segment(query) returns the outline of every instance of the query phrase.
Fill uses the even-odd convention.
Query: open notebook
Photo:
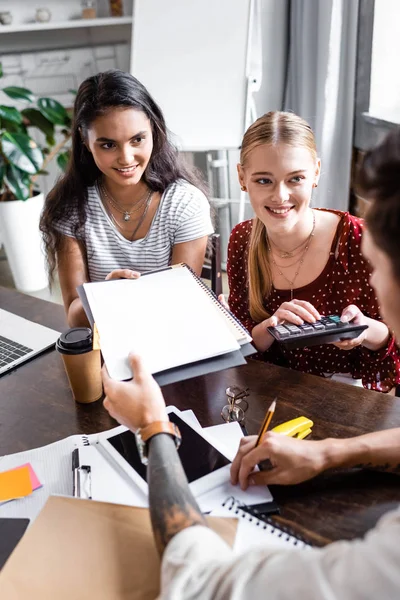
[[[226,500],[221,506],[211,512],[211,516],[226,517],[236,517],[239,521],[234,547],[235,554],[258,547],[292,547],[300,549],[310,549],[311,545],[304,539],[295,532],[286,527],[280,526],[271,518],[267,516],[258,514],[254,507],[244,506],[236,499],[232,497]]]
[[[218,357],[235,354],[241,357],[240,365],[245,362],[240,350],[251,342],[251,337],[233,315],[220,304],[211,290],[185,265],[178,265],[161,270],[143,274],[138,280],[118,280],[83,284],[80,293],[89,320],[96,324],[99,335],[101,351],[111,377],[121,380],[132,378],[132,374],[128,360],[128,352],[135,351],[141,355],[150,371],[155,374]],[[236,365],[221,363],[220,369]]]

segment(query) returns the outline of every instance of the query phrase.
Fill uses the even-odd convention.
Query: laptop
[[[53,346],[61,333],[54,330],[38,324],[4,310],[0,308],[0,375],[17,366]]]

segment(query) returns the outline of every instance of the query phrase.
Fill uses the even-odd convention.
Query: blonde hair
[[[241,165],[245,166],[249,154],[255,147],[266,144],[272,145],[283,144],[293,147],[303,147],[309,150],[314,160],[318,160],[314,134],[309,124],[299,116],[288,112],[273,111],[265,114],[253,123],[245,133],[242,144],[240,157]],[[265,225],[255,216],[249,243],[248,261],[249,311],[253,321],[260,322],[271,316],[264,307],[264,299],[270,295],[272,288],[272,272],[269,257],[267,237]]]

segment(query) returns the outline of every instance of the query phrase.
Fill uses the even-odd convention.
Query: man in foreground
[[[174,431],[166,433],[168,418],[161,390],[137,357],[131,357],[135,379],[128,383],[113,381],[104,372],[105,406],[112,416],[134,431],[138,430],[146,444],[150,510],[156,543],[162,558],[162,575],[161,598],[174,600],[193,599],[291,599],[295,596],[301,599],[367,599],[391,600],[400,596],[400,509],[385,516],[363,540],[333,543],[325,548],[308,551],[272,548],[256,549],[234,558],[230,548],[208,528],[191,493],[176,450]],[[381,145],[366,156],[360,176],[360,187],[373,204],[367,218],[369,231],[364,235],[363,250],[373,269],[371,282],[378,296],[383,317],[400,340],[400,129],[391,134]],[[272,458],[273,470],[268,474],[271,484],[279,473],[290,444],[295,456],[284,483],[291,483],[309,478],[319,471],[306,469],[307,453],[303,453],[304,444],[324,444],[290,440],[282,437],[273,457],[268,439],[255,450],[253,440],[246,440],[232,466],[232,479],[246,487],[253,466],[265,458]],[[362,458],[371,466],[382,464],[382,459],[394,470],[400,461],[400,429],[364,435]],[[340,465],[350,466],[354,457],[347,457],[343,447]],[[319,470],[331,464],[322,462]]]

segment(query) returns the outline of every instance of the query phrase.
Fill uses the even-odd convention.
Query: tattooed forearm
[[[182,530],[192,525],[207,525],[191,492],[173,440],[169,435],[161,434],[152,438],[149,443],[149,461],[147,469],[147,477],[149,488],[149,500],[152,525],[158,551],[161,555],[169,541]]]
[[[324,440],[327,468],[360,468],[396,474],[400,474],[400,428],[389,429],[373,432],[345,439],[339,439],[333,438]]]

